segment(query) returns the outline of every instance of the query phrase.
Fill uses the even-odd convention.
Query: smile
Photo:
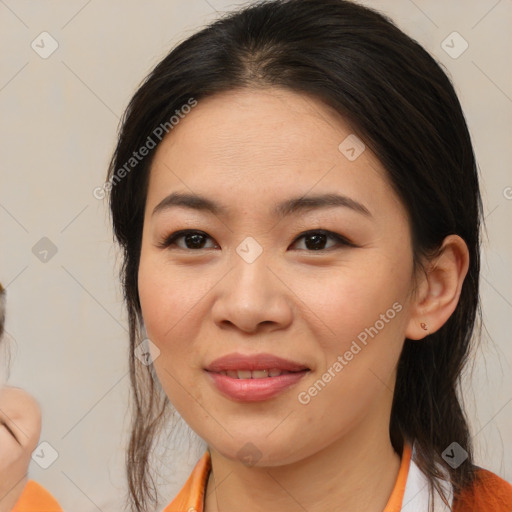
[[[232,353],[217,359],[205,367],[205,372],[215,390],[231,400],[242,402],[252,402],[268,400],[275,397],[296,384],[311,370],[304,364],[270,354],[263,354],[245,355],[237,353]]]
[[[277,377],[283,374],[292,373],[286,370],[282,370],[277,368],[266,370],[256,370],[252,371],[248,370],[231,370],[218,372],[219,374],[228,376],[229,377],[237,379],[259,379],[273,377]]]

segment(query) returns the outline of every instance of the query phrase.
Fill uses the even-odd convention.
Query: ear
[[[425,263],[425,272],[419,271],[416,295],[411,304],[410,317],[405,334],[407,338],[415,340],[422,339],[440,329],[453,313],[458,303],[463,283],[469,267],[469,252],[466,244],[462,238],[456,235],[450,235],[445,238],[438,254],[432,259]]]

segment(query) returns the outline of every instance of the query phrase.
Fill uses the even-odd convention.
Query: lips
[[[227,355],[215,360],[207,366],[205,370],[215,388],[225,396],[235,401],[252,402],[270,399],[291,387],[301,380],[309,371],[308,367],[300,363],[282,358],[269,354],[260,354],[249,356],[236,353]]]
[[[207,371],[218,373],[230,371],[249,371],[278,370],[282,372],[296,372],[310,369],[308,367],[297,362],[281,358],[271,354],[263,353],[250,356],[244,355],[237,353],[232,353],[215,360],[206,367]]]
[[[231,370],[216,372],[217,373],[228,376],[232,378],[239,379],[258,379],[272,377],[276,377],[285,374],[289,373],[293,373],[286,370],[282,370],[277,368],[271,368],[273,369],[255,370]]]

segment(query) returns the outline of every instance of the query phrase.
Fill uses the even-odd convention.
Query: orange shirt
[[[474,485],[457,498],[453,507],[453,512],[512,512],[512,485],[489,471],[479,468]],[[163,512],[204,512],[203,504],[206,485],[211,468],[211,459],[207,450],[197,463],[185,484],[171,504],[166,507]],[[412,502],[403,503],[407,491],[409,495],[417,496],[416,492],[412,487],[416,482],[410,482],[413,471],[410,471],[412,450],[410,444],[405,444],[398,475],[384,512],[418,511]],[[12,512],[64,512],[56,500],[40,485],[30,479]],[[414,468],[417,474],[417,466],[413,464]]]
[[[47,491],[39,484],[33,480],[29,480],[26,485],[21,496],[20,497],[11,512],[63,512],[61,507],[48,491]]]
[[[508,483],[493,473],[479,468],[478,476],[473,487],[466,492],[454,502],[453,512],[512,512],[512,486]],[[162,512],[204,512],[203,504],[206,485],[211,469],[210,453],[206,451],[197,463],[188,479],[174,500],[165,508]],[[405,444],[398,475],[393,489],[387,504],[383,512],[398,512],[402,510],[419,512],[413,508],[407,506],[411,503],[403,503],[406,487],[413,484],[408,482],[410,472],[412,449],[410,444]],[[417,494],[408,490],[411,495]]]

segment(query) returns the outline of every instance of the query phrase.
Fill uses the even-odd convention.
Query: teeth
[[[246,370],[230,370],[218,372],[221,374],[232,378],[241,379],[258,379],[270,377],[275,377],[291,372],[274,368],[267,370],[256,370],[252,371]]]

